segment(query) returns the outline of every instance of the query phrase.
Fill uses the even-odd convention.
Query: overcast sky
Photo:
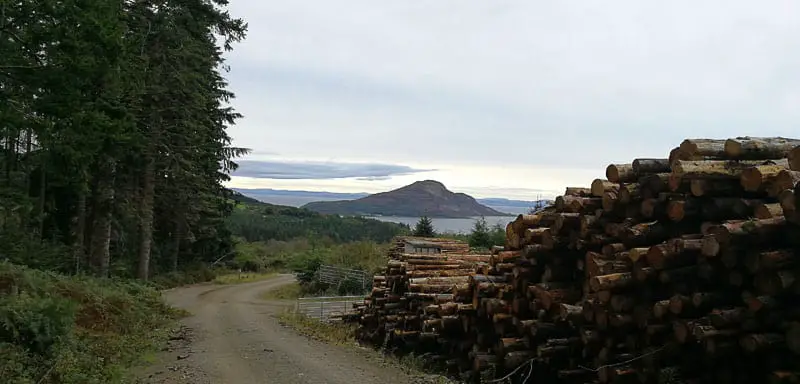
[[[232,182],[232,186],[376,193],[423,179],[438,179],[454,190],[482,197],[534,198],[540,193],[549,197],[562,192],[565,187],[587,185],[612,162],[629,162],[636,157],[663,157],[686,137],[800,136],[800,0],[649,1],[641,0],[587,1],[420,0],[416,1],[336,0],[298,1],[232,0],[229,11],[249,23],[248,38],[227,56],[232,69],[227,76],[237,97],[233,105],[245,116],[230,131],[236,145],[253,149]]]

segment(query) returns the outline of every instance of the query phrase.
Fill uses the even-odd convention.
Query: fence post
[[[324,309],[324,305],[325,301],[323,300],[321,300],[320,303],[320,315],[319,319],[322,321],[323,321]]]

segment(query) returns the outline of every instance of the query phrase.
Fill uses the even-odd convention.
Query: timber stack
[[[481,377],[530,376],[541,382],[586,383],[705,383],[798,382],[800,378],[800,221],[800,139],[741,137],[727,140],[687,139],[663,158],[636,159],[629,163],[608,165],[605,178],[596,180],[587,188],[569,188],[550,207],[534,215],[522,215],[507,225],[505,248],[493,252],[487,263],[451,268],[462,271],[450,289],[436,289],[418,311],[404,312],[403,316],[422,319],[412,333],[394,326],[393,333],[415,341],[407,346],[417,353],[427,352],[466,379],[477,382]],[[385,310],[364,311],[361,319],[376,322],[396,315]],[[391,273],[407,273],[390,260]],[[406,309],[422,297],[407,297]]]

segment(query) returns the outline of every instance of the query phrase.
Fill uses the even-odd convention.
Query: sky
[[[568,186],[588,186],[594,178],[603,178],[607,164],[629,162],[638,157],[663,158],[685,138],[724,138],[740,136],[800,136],[800,1],[776,0],[757,4],[744,0],[659,1],[649,0],[583,1],[426,0],[410,1],[340,0],[290,1],[236,0],[229,5],[230,13],[249,22],[248,37],[226,56],[231,69],[226,76],[236,97],[232,105],[245,116],[229,129],[234,145],[251,149],[229,184],[236,187],[372,193],[392,189],[418,180],[436,179],[452,190],[480,197],[504,197],[530,200],[558,195]]]

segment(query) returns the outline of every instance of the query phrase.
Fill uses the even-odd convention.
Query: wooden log
[[[751,273],[755,273],[759,271],[775,270],[793,267],[798,264],[795,251],[792,249],[778,249],[780,250],[762,251],[752,251],[747,254],[744,263],[746,267]]]
[[[798,147],[795,147],[789,152],[788,157],[790,169],[794,171],[800,171],[800,146],[796,146]]]
[[[755,160],[764,159],[783,158],[787,157],[793,148],[800,145],[800,140],[778,137],[768,137],[764,138],[756,137],[739,137],[725,140],[724,148],[725,154],[732,159],[751,159]]]
[[[761,334],[750,334],[743,336],[740,340],[740,344],[745,351],[751,354],[771,352],[780,349],[786,345],[786,340],[784,335],[779,333],[763,333]]]
[[[615,190],[607,191],[603,194],[602,199],[602,208],[604,212],[613,212],[619,200],[619,190],[617,189]]]
[[[618,200],[620,204],[629,204],[635,200],[641,197],[641,191],[640,186],[637,182],[633,184],[627,184],[620,187],[619,191]]]
[[[779,165],[788,167],[788,160],[784,159],[774,159],[776,160],[752,161],[733,161],[715,160],[693,161],[677,161],[673,167],[673,174],[685,178],[691,179],[695,178],[712,179],[739,179],[743,171],[750,167],[762,165]]]
[[[800,182],[800,171],[786,170],[782,170],[772,179],[768,187],[768,192],[770,197],[777,197],[779,193],[783,191],[783,190],[792,189],[796,184]]]
[[[591,188],[579,187],[566,187],[566,189],[564,195],[569,196],[586,197],[590,197],[592,196],[591,192]]]
[[[745,191],[752,192],[758,191],[765,188],[766,183],[771,179],[776,177],[780,172],[788,170],[788,162],[785,164],[775,164],[759,165],[746,168],[741,172],[740,179],[740,183]]]
[[[725,180],[713,179],[692,179],[688,182],[690,183],[689,188],[691,194],[696,197],[713,197],[736,196],[742,196],[744,192],[740,180],[732,179]]]
[[[629,271],[624,273],[617,273],[606,275],[592,277],[589,281],[590,288],[595,292],[603,291],[630,286],[633,282],[633,276]]]
[[[757,202],[754,206],[754,214],[757,219],[767,219],[781,216],[785,216],[784,215],[783,209],[780,203],[771,203]]]
[[[710,231],[719,244],[724,245],[728,245],[737,238],[760,241],[762,242],[771,240],[778,237],[782,229],[785,228],[786,221],[784,217],[776,217],[776,218],[742,221],[729,221],[713,227]]]
[[[796,197],[795,193],[792,189],[788,189],[783,191],[779,194],[778,199],[782,211],[786,214],[792,214],[797,212]]]
[[[626,183],[633,182],[637,180],[637,176],[633,169],[632,164],[609,164],[606,169],[606,177],[610,182],[615,183]]]
[[[770,270],[761,272],[756,276],[754,284],[759,293],[772,296],[787,293],[790,289],[792,294],[799,294],[797,285],[798,279],[798,275],[795,271],[789,270],[768,271]]]
[[[611,191],[618,190],[620,184],[612,182],[607,180],[599,179],[595,179],[591,185],[591,190],[592,196],[597,197],[602,197],[606,191]]]
[[[581,213],[560,213],[557,217],[555,222],[552,227],[556,232],[561,232],[565,230],[579,230],[581,225]]]
[[[726,140],[712,139],[686,139],[679,146],[681,153],[685,156],[695,156],[718,157],[723,157],[726,155],[725,150],[725,144]]]
[[[666,173],[671,171],[669,159],[661,159],[643,158],[633,160],[631,167],[634,173],[640,176],[645,174]]]

